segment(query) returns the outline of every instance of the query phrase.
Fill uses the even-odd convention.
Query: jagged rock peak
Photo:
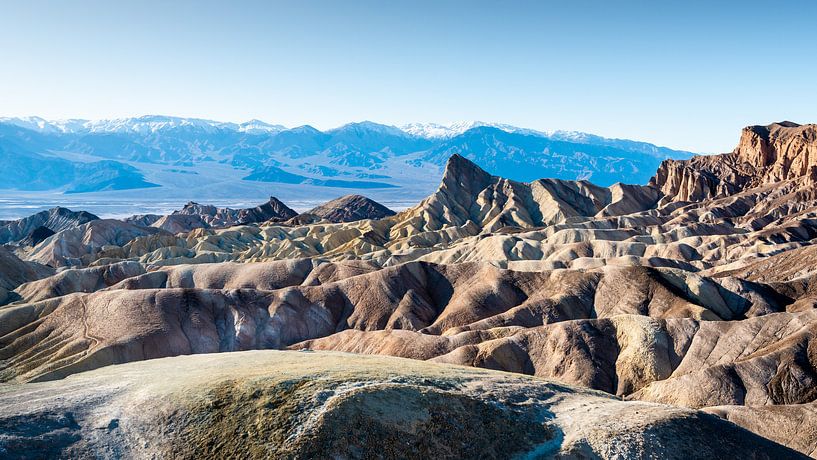
[[[269,201],[255,208],[244,209],[239,212],[239,223],[256,223],[270,220],[283,221],[290,219],[298,215],[298,213],[276,198],[271,196]]]
[[[50,208],[47,212],[48,216],[52,217],[55,216],[65,217],[79,221],[87,222],[100,219],[99,217],[89,212],[85,211],[73,211],[67,208],[57,206],[59,207]]]
[[[381,204],[362,195],[347,195],[328,202],[313,209],[307,213],[335,223],[344,222],[349,222],[367,219],[379,219],[393,215],[396,213]]]
[[[296,216],[298,213],[290,208],[284,203],[275,197],[271,196],[268,202],[261,206],[263,207],[268,206],[277,213],[280,214],[280,218],[285,218],[287,219]]]
[[[479,191],[485,188],[493,179],[492,175],[481,168],[473,162],[458,154],[454,154],[448,159],[440,188],[459,188],[466,192]]]
[[[234,223],[253,223],[275,218],[285,220],[294,217],[297,213],[275,197],[270,197],[268,201],[260,205],[253,208],[238,209],[224,208],[220,208],[213,205],[201,204],[190,200],[181,210],[175,211],[173,214],[212,216],[224,216],[229,220],[234,220]]]

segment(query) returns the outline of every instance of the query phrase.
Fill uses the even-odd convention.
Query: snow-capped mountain
[[[185,128],[190,129],[202,130],[206,132],[212,132],[219,129],[237,131],[239,127],[232,123],[225,123],[202,119],[150,115],[136,118],[126,118],[106,120],[89,121],[84,124],[84,130],[77,131],[80,133],[131,133],[142,134],[155,133],[166,130]]]
[[[27,117],[0,118],[0,123],[19,127],[42,133],[73,133],[78,132],[83,129],[88,120],[77,119],[55,120],[48,120],[35,116]]]
[[[47,134],[56,133],[71,134],[106,133],[134,133],[141,134],[154,133],[168,129],[189,128],[201,129],[211,132],[215,129],[224,129],[236,131],[246,131],[246,129],[263,129],[267,131],[286,129],[282,126],[270,125],[257,120],[253,120],[240,124],[220,122],[204,119],[176,117],[153,115],[138,117],[95,120],[74,119],[58,120],[47,120],[37,117],[0,118],[0,123],[9,124]]]
[[[354,133],[358,136],[364,136],[374,134],[385,136],[402,137],[408,137],[409,133],[394,126],[376,123],[369,121],[363,121],[361,122],[356,122],[348,123],[337,128],[331,129],[325,132],[330,134],[345,133]]]
[[[277,133],[288,129],[284,126],[279,124],[274,125],[255,119],[238,124],[238,131],[246,133],[255,134]]]
[[[494,127],[510,133],[522,133],[526,134],[547,136],[547,133],[500,123],[491,123],[479,121],[460,121],[446,124],[428,123],[412,123],[404,125],[400,128],[404,131],[415,136],[430,139],[448,139],[461,134],[471,129],[481,127]]]
[[[0,173],[15,180],[6,180],[1,188],[21,190],[46,190],[77,192],[152,187],[216,187],[212,193],[229,193],[250,183],[305,185],[328,188],[375,189],[417,188],[419,197],[426,195],[449,156],[457,152],[493,172],[512,179],[527,181],[543,177],[567,179],[588,179],[604,186],[614,182],[645,183],[665,158],[686,158],[692,154],[631,140],[610,139],[584,133],[560,131],[544,132],[496,123],[474,121],[445,124],[417,123],[399,127],[366,121],[350,123],[330,130],[320,130],[308,125],[291,128],[258,120],[236,123],[190,118],[151,115],[140,117],[103,120],[47,120],[38,117],[0,118]]]

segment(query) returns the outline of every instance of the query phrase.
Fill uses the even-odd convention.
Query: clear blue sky
[[[419,121],[481,120],[502,122],[537,129],[567,129],[648,141],[672,147],[711,152],[732,150],[742,126],[785,119],[817,123],[817,1],[688,1],[666,2],[568,1],[553,2],[355,1],[232,2],[152,1],[3,1],[0,5],[0,116],[38,115],[48,118],[105,118],[152,114],[194,116],[234,122],[257,118],[290,126],[310,124],[323,129],[365,119],[391,124]]]

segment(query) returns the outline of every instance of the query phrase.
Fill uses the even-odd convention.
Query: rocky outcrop
[[[736,159],[734,153],[715,156],[696,156],[689,160],[664,160],[649,185],[656,187],[664,195],[663,203],[667,204],[674,201],[683,202],[699,202],[717,197],[735,194],[748,184],[749,177],[738,173],[735,163]]]
[[[268,351],[180,357],[116,366],[74,376],[64,381],[4,388],[0,395],[0,450],[6,458],[56,457],[65,458],[104,457],[114,453],[119,458],[211,458],[228,454],[243,458],[594,458],[665,458],[674,459],[731,457],[765,459],[805,458],[801,454],[749,432],[729,422],[701,412],[641,402],[624,402],[596,392],[522,376],[390,358],[338,354]]]
[[[752,177],[751,185],[755,186],[803,177],[817,178],[817,125],[812,124],[803,126],[790,122],[773,123],[768,126],[754,126],[748,127],[743,130],[739,144],[735,151],[739,164],[748,165],[748,171]]]
[[[788,180],[800,180],[812,185],[817,178],[817,125],[800,125],[790,122],[782,122],[764,126],[751,126],[744,128],[738,145],[733,152],[715,156],[698,156],[688,160],[665,160],[650,183],[665,195],[664,202],[680,201],[685,202],[698,202],[715,197],[731,195],[747,189]]]
[[[41,235],[45,231],[57,232],[82,225],[88,222],[99,219],[97,216],[84,211],[75,212],[66,208],[58,207],[55,208],[37,213],[31,216],[8,223],[0,227],[0,244],[16,243],[27,238],[31,239],[32,234],[36,231]]]
[[[347,195],[331,201],[307,211],[307,215],[314,215],[329,222],[337,223],[346,222],[351,222],[368,219],[379,219],[393,215],[396,213],[377,202],[361,195]]]
[[[584,220],[599,215],[612,215],[617,212],[632,212],[648,210],[655,206],[658,197],[654,191],[641,192],[641,187],[615,186],[615,193],[610,189],[596,186],[586,181],[567,181],[552,179],[544,179],[528,183],[521,183],[493,176],[459,155],[453,155],[449,160],[440,186],[436,192],[416,206],[400,213],[390,219],[392,226],[389,233],[390,239],[411,238],[411,243],[420,243],[419,239],[410,237],[422,235],[426,238],[456,240],[477,234],[494,232],[510,227],[531,229],[564,223],[569,220]],[[631,199],[633,193],[651,197],[643,202]]]

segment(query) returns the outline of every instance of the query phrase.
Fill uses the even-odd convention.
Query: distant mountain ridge
[[[431,187],[451,154],[459,154],[508,178],[524,181],[545,177],[570,180],[587,179],[604,186],[617,182],[644,184],[664,159],[688,159],[692,153],[629,140],[610,139],[585,133],[558,131],[546,132],[493,123],[463,122],[446,125],[414,123],[401,128],[367,121],[351,123],[323,131],[308,125],[292,128],[257,120],[235,123],[189,118],[152,115],[140,117],[105,120],[48,120],[38,117],[0,118],[0,173],[7,179],[4,190],[48,190],[77,193],[176,186],[183,182],[194,188],[232,177],[247,187],[263,187],[263,183],[299,185],[331,189],[363,190],[414,187],[417,195],[431,190],[420,190],[420,177]],[[193,182],[180,174],[208,174]],[[231,183],[225,183],[218,190],[232,190]]]

